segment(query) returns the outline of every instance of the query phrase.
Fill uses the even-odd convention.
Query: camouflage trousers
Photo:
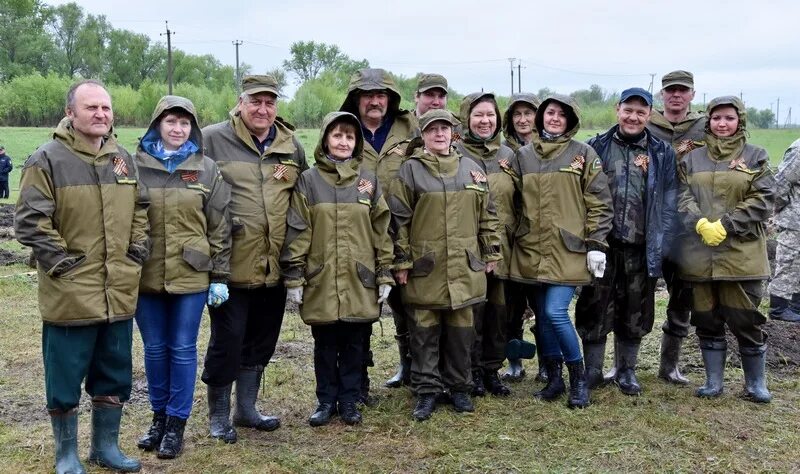
[[[507,340],[507,310],[505,290],[505,281],[487,274],[487,301],[474,305],[474,319],[475,337],[472,347],[471,356],[472,368],[488,372],[500,370],[505,357],[505,347]]]
[[[738,340],[740,347],[759,347],[765,344],[767,336],[761,328],[767,319],[758,310],[762,294],[763,281],[758,280],[747,280],[743,281],[720,281],[696,282],[692,284],[693,298],[693,306],[691,322],[695,326],[698,338],[725,341],[725,324]]]
[[[582,288],[576,306],[576,330],[583,341],[589,343],[604,343],[612,330],[619,339],[637,342],[652,330],[654,322],[655,293],[656,279],[648,276],[645,245],[616,245],[612,243],[607,255],[607,263],[604,276],[591,285]]]
[[[436,310],[414,309],[410,323],[410,338],[412,359],[411,370],[411,389],[418,395],[440,393],[446,388],[452,391],[470,391],[472,387],[470,353],[474,339],[473,314],[473,306],[453,310],[449,309]]]
[[[777,245],[774,276],[770,282],[768,288],[769,294],[774,295],[791,301],[793,295],[800,292],[800,231],[786,229],[782,229],[777,236]]]

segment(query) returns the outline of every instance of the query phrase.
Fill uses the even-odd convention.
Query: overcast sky
[[[161,1],[77,0],[87,12],[105,15],[114,27],[147,34],[154,40],[167,42],[161,34],[166,19],[174,33],[173,46],[193,54],[212,54],[225,64],[235,64],[234,40],[242,40],[240,60],[251,65],[256,73],[279,66],[289,55],[289,45],[303,39],[335,44],[352,59],[368,59],[371,65],[410,77],[419,72],[444,73],[452,88],[464,94],[484,88],[507,96],[510,92],[509,58],[522,58],[522,90],[534,92],[544,86],[564,93],[598,84],[610,92],[636,85],[647,88],[654,72],[656,90],[660,89],[660,77],[671,70],[686,69],[695,73],[696,102],[722,95],[741,94],[748,106],[775,109],[779,97],[781,124],[791,106],[793,122],[800,123],[800,3],[796,0],[669,1],[627,0],[482,1],[420,0],[367,1],[357,0],[305,0],[263,1],[227,0]],[[59,0],[44,0],[53,6],[67,2]]]

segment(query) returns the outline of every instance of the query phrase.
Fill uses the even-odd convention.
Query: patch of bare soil
[[[0,228],[13,228],[14,222],[14,214],[15,206],[11,204],[2,204],[0,207]]]
[[[4,204],[0,206],[0,242],[14,239],[14,234],[13,223],[15,206],[8,204]],[[21,252],[15,252],[5,249],[0,248],[0,266],[8,265],[27,262],[28,258],[28,254]]]
[[[796,371],[800,366],[800,323],[793,323],[782,321],[768,320],[763,327],[768,336],[767,366],[771,372],[784,373],[790,373]],[[740,366],[741,362],[738,352],[738,343],[729,331],[726,335],[728,341],[730,362],[736,366]]]

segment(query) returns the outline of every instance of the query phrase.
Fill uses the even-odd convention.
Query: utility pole
[[[776,121],[776,128],[780,128],[779,122],[780,108],[780,98],[777,98],[777,102]]]
[[[236,77],[235,79],[237,91],[241,93],[240,87],[241,87],[240,69],[239,56],[239,46],[243,44],[243,41],[239,40],[236,40],[231,43],[235,46],[236,58],[236,67],[235,71]]]
[[[655,73],[650,73],[651,79],[648,89],[648,92],[652,93],[653,91]]]
[[[171,35],[176,34],[170,30],[168,25],[168,21],[165,21],[166,29],[166,33],[161,33],[160,36],[166,35],[167,39],[168,58],[167,59],[167,70],[168,92],[169,95],[172,95],[173,91],[173,73],[172,58],[171,39]]]
[[[510,63],[511,83],[511,93],[513,96],[514,90],[514,63],[516,58],[508,58],[508,59]]]
[[[518,66],[518,76],[517,74],[518,80],[518,93],[521,93],[521,62],[522,60],[520,59],[517,68]]]
[[[706,94],[704,91],[703,96],[703,110],[707,109],[706,108]]]

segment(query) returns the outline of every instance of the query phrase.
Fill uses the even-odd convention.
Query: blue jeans
[[[140,294],[135,317],[144,343],[145,367],[150,401],[153,412],[165,412],[169,416],[187,419],[191,413],[197,368],[197,340],[200,322],[207,295],[207,291],[197,293],[176,295],[170,294]]]
[[[566,362],[576,362],[582,359],[579,341],[575,328],[568,314],[569,305],[575,291],[575,287],[546,284],[530,286],[537,310],[536,315],[540,320],[536,323],[539,327],[541,352],[542,357],[563,357]]]

